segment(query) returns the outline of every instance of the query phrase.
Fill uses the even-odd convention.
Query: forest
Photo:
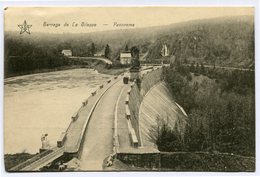
[[[118,61],[120,52],[124,51],[127,45],[130,48],[137,45],[142,57],[142,62],[152,63],[157,61],[161,56],[162,45],[166,44],[170,55],[180,60],[184,63],[190,63],[197,62],[211,65],[215,64],[219,66],[229,66],[245,68],[254,66],[254,20],[253,16],[238,16],[232,17],[196,20],[163,26],[144,28],[86,33],[71,33],[61,34],[33,33],[30,35],[21,35],[10,31],[6,31],[4,37],[5,77],[33,72],[35,70],[47,69],[71,65],[68,59],[64,58],[61,54],[62,49],[71,49],[74,56],[93,56],[93,53],[102,54],[114,61]],[[107,48],[109,45],[109,51]]]
[[[254,71],[224,70],[219,70],[215,68],[207,69],[202,65],[197,64],[196,67],[184,66],[178,62],[175,65],[164,69],[165,80],[176,102],[182,106],[188,115],[188,125],[185,131],[184,141],[181,140],[175,129],[170,127],[165,123],[161,125],[157,141],[158,148],[162,151],[188,151],[192,152],[197,151],[233,153],[238,155],[251,156],[255,156],[255,98],[254,75]]]
[[[251,67],[254,63],[254,22],[252,17],[228,17],[227,18],[204,20],[192,21],[189,23],[176,25],[175,27],[164,33],[159,37],[158,37],[154,43],[150,45],[147,60],[152,60],[160,57],[159,51],[162,45],[166,44],[169,50],[170,54],[185,63],[191,63],[195,62],[200,63],[206,63],[209,65],[227,66],[240,67]]]

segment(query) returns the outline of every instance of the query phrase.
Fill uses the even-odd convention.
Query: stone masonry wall
[[[129,107],[131,115],[131,122],[134,129],[135,130],[138,141],[139,147],[141,144],[141,143],[139,131],[139,111],[140,105],[146,93],[156,84],[162,80],[162,68],[158,68],[154,70],[147,73],[142,76],[141,81],[140,87],[139,88],[137,83],[133,83],[129,97]]]
[[[148,170],[157,169],[160,167],[160,154],[158,153],[122,153],[118,153],[117,156],[118,160],[119,159],[126,164],[130,165],[131,166],[140,167],[144,168]]]
[[[118,153],[117,156],[118,159],[128,165],[141,168],[140,170],[170,171],[185,171],[196,172],[200,171],[207,172],[255,172],[255,157],[248,157],[236,155],[228,153],[216,153],[218,154],[207,152],[159,152],[157,153]]]

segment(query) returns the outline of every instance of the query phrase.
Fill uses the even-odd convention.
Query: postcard
[[[254,20],[254,7],[176,7],[172,6],[114,7],[57,7],[5,7],[4,12],[4,163],[7,172],[64,172],[87,171],[151,171],[192,172],[255,172],[255,41]]]

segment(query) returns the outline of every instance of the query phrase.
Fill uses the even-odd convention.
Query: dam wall
[[[142,102],[144,97],[149,90],[156,84],[162,80],[162,68],[156,68],[151,71],[149,71],[141,76],[141,82],[139,83],[135,82],[131,85],[131,89],[129,95],[129,102],[128,104],[131,116],[130,121],[131,119],[132,126],[136,134],[138,141],[138,145],[140,146],[142,145],[142,141],[140,136],[139,127],[139,112],[140,106]]]
[[[156,142],[156,138],[158,135],[158,127],[165,123],[166,123],[168,127],[175,131],[182,142],[184,141],[184,136],[188,120],[187,116],[183,109],[175,102],[168,88],[166,83],[162,81],[153,86],[148,92],[145,96],[141,104],[139,114],[139,128],[143,146],[155,147],[157,148]]]

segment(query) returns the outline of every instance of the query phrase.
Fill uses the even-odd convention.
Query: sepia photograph
[[[3,104],[4,170],[9,173],[32,172],[106,172],[115,171],[178,172],[255,172],[256,151],[255,84],[255,7],[215,6],[207,7],[150,6],[94,7],[83,6],[79,7],[62,7],[58,6],[48,7],[22,7],[8,6],[3,9],[4,21],[4,85]]]

